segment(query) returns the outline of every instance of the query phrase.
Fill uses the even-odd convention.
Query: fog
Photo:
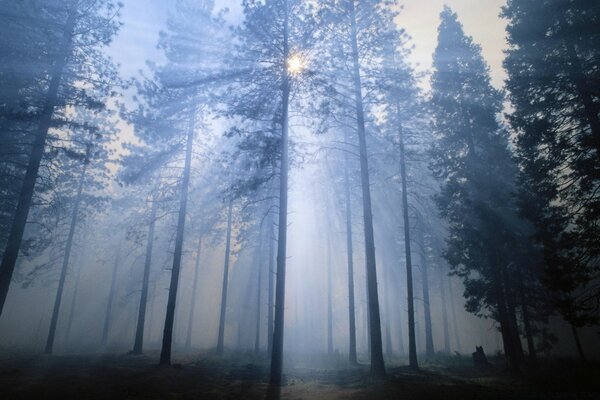
[[[465,390],[478,379],[490,378],[551,376],[572,365],[569,384],[597,368],[599,311],[598,175],[599,93],[597,7],[570,1],[544,2],[540,15],[530,1],[307,1],[285,0],[248,1],[176,0],[161,2],[97,0],[0,2],[0,257],[0,370],[13,368],[29,395],[72,378],[65,366],[123,368],[163,383],[153,396],[171,396],[167,383],[197,375],[212,396],[263,397],[267,381],[282,396],[329,397],[309,382],[323,382],[330,394],[342,395],[347,378],[376,398],[394,398],[394,392],[424,376],[422,398],[436,379],[460,378]],[[64,374],[36,388],[23,383],[38,372]],[[156,364],[185,371],[176,377],[144,369]],[[388,379],[390,391],[370,386],[369,379]],[[87,387],[89,395],[105,393]]]

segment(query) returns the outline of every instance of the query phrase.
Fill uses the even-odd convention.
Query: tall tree
[[[514,244],[527,240],[516,211],[514,192],[516,169],[508,148],[508,134],[501,126],[498,116],[502,108],[502,93],[492,87],[487,66],[481,55],[481,49],[464,32],[456,14],[446,6],[441,15],[441,22],[438,32],[438,45],[434,54],[434,73],[432,79],[432,111],[436,141],[433,152],[432,167],[443,187],[436,200],[443,216],[448,221],[450,233],[445,254],[453,272],[463,279],[468,310],[482,316],[492,317],[499,322],[509,369],[516,372],[522,359],[515,310],[515,286],[513,280]]]
[[[69,118],[68,106],[79,106],[94,109],[102,108],[104,99],[112,92],[112,85],[117,82],[116,73],[111,62],[102,52],[102,48],[109,44],[118,29],[118,6],[111,0],[73,0],[66,2],[55,1],[33,4],[34,16],[28,13],[23,20],[27,30],[39,34],[29,34],[19,38],[26,41],[33,36],[37,40],[43,40],[42,45],[50,57],[45,58],[46,67],[37,67],[24,70],[31,73],[41,72],[41,75],[30,79],[43,81],[43,92],[32,105],[35,110],[35,122],[33,130],[33,139],[27,155],[27,166],[24,173],[13,215],[0,268],[0,312],[2,312],[21,245],[42,161],[47,148],[46,144],[52,125],[65,125]],[[30,10],[15,7],[16,12]]]
[[[553,293],[554,304],[569,322],[578,326],[599,321],[600,300],[598,259],[600,255],[600,195],[597,189],[600,182],[600,91],[597,86],[600,79],[599,57],[600,53],[600,7],[597,2],[564,0],[541,1],[521,0],[509,0],[501,15],[508,19],[507,36],[509,47],[504,65],[508,73],[507,87],[512,107],[509,120],[516,134],[516,149],[520,166],[521,207],[523,215],[535,225],[535,240],[541,245],[545,263],[543,270],[545,284]]]
[[[279,210],[277,248],[277,260],[275,290],[275,306],[270,381],[275,384],[280,384],[282,380],[285,284],[287,237],[289,153],[289,110],[291,97],[304,67],[301,53],[310,41],[310,30],[311,17],[303,3],[297,0],[268,0],[264,2],[255,0],[243,1],[244,22],[236,33],[239,42],[236,55],[232,60],[235,66],[235,80],[234,84],[236,95],[228,101],[229,107],[228,114],[240,117],[246,122],[246,126],[238,126],[234,131],[237,136],[247,136],[251,132],[267,138],[266,144],[275,143],[275,148],[269,153],[263,153],[265,141],[256,150],[266,158],[274,158],[278,164],[279,178]],[[253,180],[256,186],[260,186],[264,179]]]

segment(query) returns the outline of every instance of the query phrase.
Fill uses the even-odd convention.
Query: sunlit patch
[[[288,59],[287,65],[288,71],[291,75],[297,75],[301,74],[306,67],[306,64],[304,59],[301,55],[297,54],[292,54]]]

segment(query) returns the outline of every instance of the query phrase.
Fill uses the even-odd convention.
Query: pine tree
[[[434,73],[432,79],[432,111],[436,141],[433,152],[432,168],[443,186],[437,202],[443,217],[448,221],[450,235],[445,255],[454,273],[463,278],[468,311],[496,319],[499,323],[510,370],[517,371],[522,358],[516,315],[515,286],[511,278],[515,276],[514,244],[527,239],[522,230],[522,223],[516,215],[514,192],[516,169],[508,148],[508,135],[501,125],[498,116],[502,108],[502,93],[492,87],[487,66],[481,55],[481,49],[464,33],[455,13],[446,6],[442,13],[437,47],[434,56]]]
[[[21,245],[42,161],[47,149],[47,140],[53,128],[69,125],[69,106],[78,106],[97,110],[103,108],[106,98],[112,94],[114,84],[118,84],[117,74],[111,61],[102,53],[102,48],[109,44],[119,27],[118,16],[118,5],[110,0],[71,0],[67,2],[60,1],[34,2],[28,7],[16,7],[10,10],[18,24],[22,23],[26,34],[18,37],[26,49],[34,49],[22,53],[26,63],[21,71],[20,79],[15,80],[16,85],[27,85],[16,89],[26,94],[24,98],[18,97],[21,107],[27,103],[31,138],[21,151],[26,157],[27,166],[22,173],[17,198],[13,203],[14,208],[0,268],[0,313],[3,308]],[[37,60],[30,58],[34,54],[39,54],[41,58]]]
[[[545,263],[543,270],[545,284],[553,291],[554,304],[569,322],[578,326],[598,322],[600,294],[597,283],[600,277],[597,260],[600,255],[600,196],[598,192],[600,156],[600,92],[598,85],[600,78],[599,58],[600,52],[600,6],[598,2],[578,0],[510,0],[504,8],[502,15],[508,19],[507,35],[509,47],[504,65],[508,73],[507,87],[513,108],[509,117],[510,123],[516,134],[517,153],[520,166],[521,210],[523,215],[534,223],[536,240],[541,245]]]

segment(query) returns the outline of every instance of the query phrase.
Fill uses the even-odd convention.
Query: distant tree
[[[210,89],[214,76],[220,68],[223,54],[213,46],[214,41],[222,37],[222,14],[214,14],[214,1],[195,2],[187,0],[178,0],[167,22],[167,30],[161,33],[158,46],[165,54],[167,62],[162,66],[152,65],[153,77],[137,84],[138,92],[138,108],[126,116],[136,127],[136,133],[144,142],[143,146],[130,148],[135,151],[130,155],[124,173],[131,180],[136,180],[156,171],[160,167],[164,173],[166,166],[171,171],[169,175],[177,182],[179,202],[174,254],[160,362],[168,366],[171,362],[171,353],[176,303],[184,240],[188,198],[191,178],[195,135],[204,119],[210,112]],[[184,152],[183,173],[173,173],[181,164],[180,154]]]
[[[501,15],[508,19],[507,33],[509,47],[504,65],[508,73],[507,87],[512,108],[508,119],[516,135],[516,150],[520,167],[521,211],[535,225],[535,240],[541,245],[544,258],[543,275],[545,284],[553,293],[554,304],[566,320],[577,326],[598,323],[600,314],[600,197],[598,189],[600,180],[600,3],[591,1],[555,0],[551,1],[509,0]]]

